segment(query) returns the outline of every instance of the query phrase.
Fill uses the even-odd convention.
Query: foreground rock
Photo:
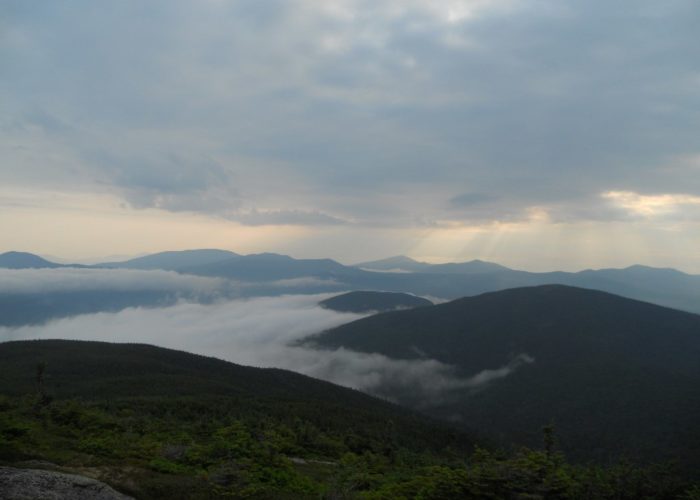
[[[0,498],[7,500],[133,500],[132,497],[121,494],[104,483],[82,476],[51,471],[32,469],[21,469],[6,467],[0,467]]]

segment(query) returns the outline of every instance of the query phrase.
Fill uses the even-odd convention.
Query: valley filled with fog
[[[525,273],[482,260],[434,265],[400,257],[348,266],[329,259],[299,259],[277,254],[241,255],[223,251],[193,250],[154,254],[122,262],[87,265],[55,263],[32,254],[17,252],[0,254],[0,349],[50,350],[34,360],[50,374],[87,370],[116,345],[128,349],[159,349],[156,360],[110,382],[115,390],[126,382],[130,395],[139,393],[126,380],[141,385],[154,377],[171,377],[174,369],[163,364],[168,357],[186,353],[208,357],[195,363],[231,362],[236,369],[277,369],[277,383],[298,385],[292,372],[353,389],[453,426],[455,432],[480,433],[499,446],[538,445],[541,427],[556,418],[560,449],[574,460],[610,460],[632,451],[643,461],[679,459],[683,465],[696,463],[695,449],[684,444],[698,438],[691,423],[700,412],[697,397],[700,315],[664,306],[670,302],[695,310],[700,292],[700,276],[643,266],[570,272]],[[204,399],[227,383],[241,384],[241,378],[207,382],[202,390],[187,389],[197,378],[183,366],[182,381],[161,384],[158,395],[181,389]],[[151,351],[137,351],[125,359],[109,358],[109,369],[122,370]],[[63,352],[80,348],[93,353],[92,358],[66,365]],[[19,381],[31,380],[31,367],[12,371]],[[52,391],[77,390],[76,381],[65,387],[49,378]],[[268,383],[254,388],[253,395],[272,389]],[[218,369],[210,366],[203,376],[211,378]],[[664,408],[665,420],[659,420],[658,408]],[[50,344],[58,340],[79,344]]]
[[[132,293],[138,298],[141,291],[162,292],[169,302],[164,308],[157,303],[132,305],[121,310],[71,315],[49,319],[44,323],[0,328],[0,341],[43,339],[65,339],[128,343],[143,343],[210,356],[245,365],[288,369],[335,383],[390,398],[393,392],[412,390],[420,406],[429,406],[455,389],[478,386],[491,380],[507,376],[513,369],[508,363],[461,378],[451,366],[432,359],[400,360],[373,353],[363,353],[341,348],[330,350],[303,345],[300,341],[334,327],[365,317],[369,314],[338,312],[320,306],[319,302],[339,294],[280,295],[271,297],[240,297],[248,292],[249,286],[224,279],[180,274],[171,271],[118,269],[62,269],[1,270],[0,298],[25,295],[33,301],[43,294],[58,294],[106,292]],[[281,294],[288,283],[273,282],[267,286],[278,287]],[[292,284],[303,285],[303,278]]]

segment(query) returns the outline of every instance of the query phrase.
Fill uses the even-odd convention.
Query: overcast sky
[[[574,269],[643,263],[700,273],[700,6],[696,0],[545,1],[535,0],[272,0],[52,1],[0,0],[0,251],[21,250],[72,259],[213,246],[240,252],[277,251],[299,257],[333,257],[348,263],[399,254],[435,261],[485,259],[524,269]]]

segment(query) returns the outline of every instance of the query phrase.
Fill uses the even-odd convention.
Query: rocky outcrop
[[[121,494],[106,484],[83,476],[52,471],[33,469],[22,469],[6,467],[0,467],[0,498],[7,500],[133,500],[132,497]]]

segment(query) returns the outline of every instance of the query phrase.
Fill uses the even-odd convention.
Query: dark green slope
[[[322,307],[341,312],[353,312],[357,313],[370,312],[381,312],[418,307],[423,307],[433,305],[429,300],[409,294],[394,292],[360,291],[353,291],[326,299],[319,303]]]
[[[471,436],[448,426],[359,392],[284,370],[246,367],[215,359],[146,345],[51,340],[0,343],[0,465],[31,466],[26,460],[55,464],[66,472],[88,473],[137,498],[317,498],[326,493],[345,488],[341,481],[355,481],[345,474],[362,474],[356,466],[390,468],[399,456],[413,464],[444,463],[469,454],[475,442]],[[38,384],[38,366],[45,366]]]
[[[82,397],[89,398],[214,395],[244,395],[250,397],[286,397],[328,399],[346,398],[350,403],[387,405],[361,393],[285,370],[247,367],[214,358],[143,344],[118,344],[102,342],[58,340],[40,340],[36,341],[16,341],[0,343],[0,392],[15,395],[33,391],[35,387],[34,373],[36,364],[43,361],[48,367],[46,384],[52,395],[58,398]]]
[[[283,401],[296,404],[307,409],[315,408],[329,419],[328,425],[341,425],[331,419],[333,415],[344,414],[343,421],[355,419],[383,427],[388,420],[410,440],[413,435],[423,447],[442,446],[454,437],[454,432],[447,428],[442,429],[433,422],[400,407],[374,398],[360,392],[286,370],[248,367],[213,358],[148,345],[58,340],[0,342],[0,394],[15,396],[36,392],[36,365],[43,362],[46,366],[44,387],[47,393],[56,399],[79,398],[90,400],[111,400],[135,398],[174,398],[233,397],[243,401],[263,401],[276,411],[285,411]],[[436,432],[437,439],[429,442],[419,436],[422,432]]]
[[[613,295],[608,293],[559,285],[543,286],[513,289],[464,298],[427,308],[386,313],[342,325],[319,336],[316,340],[323,346],[343,346],[366,352],[378,352],[396,358],[419,358],[412,346],[417,347],[429,356],[451,364],[463,365],[470,370],[482,370],[503,362],[507,352],[527,352],[551,361],[568,362],[579,360],[584,352],[615,361],[634,360],[667,367],[673,361],[674,369],[700,373],[700,329],[700,316]]]
[[[351,498],[443,500],[457,498],[550,498],[634,500],[644,498],[676,500],[681,495],[700,491],[665,467],[640,468],[622,463],[608,468],[573,466],[552,451],[522,450],[510,456],[474,449],[471,436],[357,392],[282,370],[248,368],[205,357],[150,346],[54,340],[0,343],[0,465],[52,469],[94,477],[138,499],[202,499],[225,498],[285,499]]]
[[[700,316],[595,291],[556,285],[499,291],[426,308],[380,314],[336,328],[312,339],[323,347],[342,347],[407,359],[423,355],[456,366],[462,378],[472,376],[484,370],[502,367],[521,353],[534,358],[534,362],[522,365],[509,375],[475,390],[458,390],[451,401],[431,408],[431,414],[460,420],[470,426],[501,435],[507,441],[534,442],[539,427],[553,420],[559,429],[564,449],[574,457],[603,459],[624,454],[652,459],[677,457],[688,464],[700,465],[700,358]]]

